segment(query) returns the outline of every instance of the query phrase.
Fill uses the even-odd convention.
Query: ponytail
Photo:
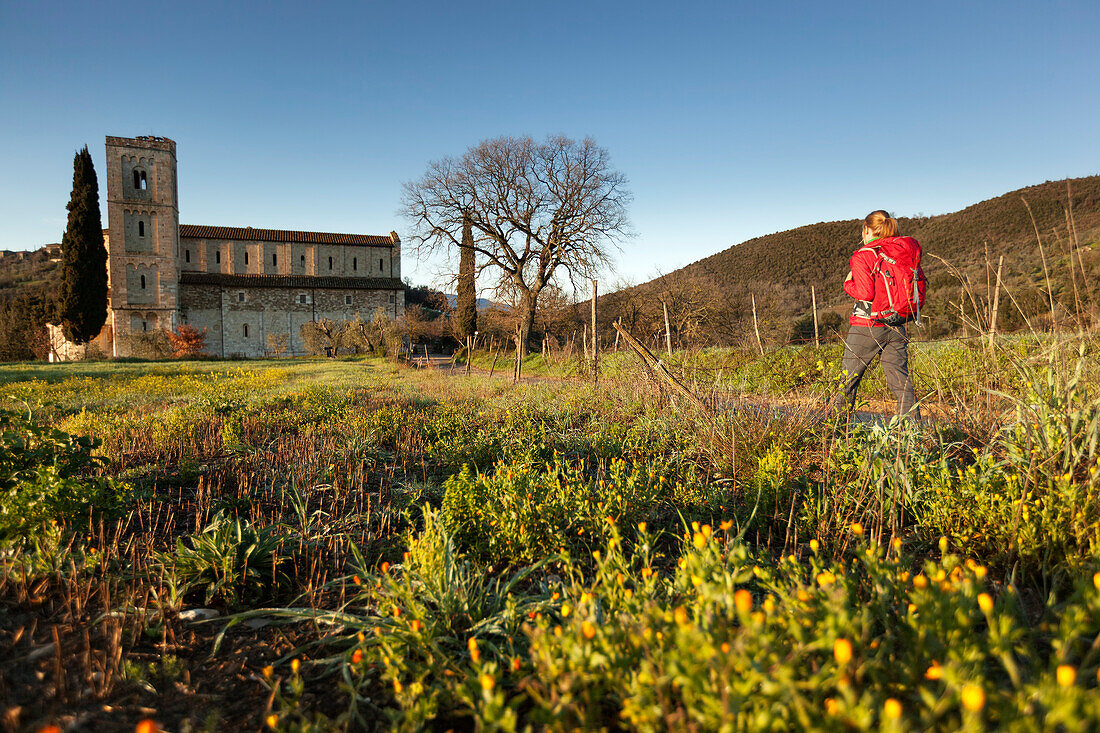
[[[897,236],[898,232],[898,227],[896,219],[892,218],[885,210],[876,210],[869,214],[863,221],[864,226],[868,227],[876,238],[893,237]]]

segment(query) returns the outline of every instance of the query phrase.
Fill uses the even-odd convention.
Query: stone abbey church
[[[380,307],[392,319],[404,313],[404,290],[400,270],[400,239],[394,231],[387,235],[345,234],[179,224],[175,141],[162,137],[106,138],[108,223],[105,237],[108,255],[109,307],[107,324],[95,343],[112,356],[132,356],[141,333],[187,324],[206,332],[205,352],[220,356],[261,356],[273,354],[273,344],[283,341],[289,354],[305,353],[299,330],[307,322],[324,318],[344,321],[357,315],[368,321]]]

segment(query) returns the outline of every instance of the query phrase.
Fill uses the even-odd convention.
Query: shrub
[[[511,563],[532,562],[557,549],[584,550],[591,543],[602,546],[610,526],[617,522],[635,523],[649,516],[665,492],[667,481],[656,467],[631,464],[621,460],[612,460],[605,478],[590,478],[585,475],[584,464],[573,465],[558,459],[541,469],[522,464],[500,462],[491,473],[474,473],[468,466],[447,480],[443,501],[443,519],[458,543],[483,558]]]
[[[206,327],[201,331],[187,324],[181,324],[173,331],[168,332],[167,336],[172,350],[172,355],[177,358],[188,358],[193,357],[203,352],[205,347]]]
[[[92,453],[99,443],[85,437],[76,437],[55,429],[45,428],[15,414],[0,411],[0,542],[25,541],[33,537],[45,522],[65,519],[73,526],[79,526],[102,515],[119,509],[128,496],[129,487],[111,479],[87,474],[102,464]]]
[[[205,604],[218,600],[233,606],[254,603],[289,579],[282,568],[288,558],[280,554],[286,536],[280,536],[280,528],[274,525],[257,529],[249,521],[238,518],[230,518],[219,511],[202,533],[177,540],[174,553],[162,557],[186,592],[193,589],[203,589]]]

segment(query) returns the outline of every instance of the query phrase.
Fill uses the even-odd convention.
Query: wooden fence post
[[[815,286],[811,285],[811,293],[813,313],[814,333],[815,347],[820,347],[819,334],[819,327]]]
[[[992,352],[994,345],[994,340],[998,315],[999,301],[999,291],[1001,283],[1001,279],[1003,262],[1003,254],[999,259],[992,309],[989,342],[989,347]]]
[[[667,302],[663,299],[660,301],[662,302],[665,326],[666,346],[667,355],[671,358],[672,352],[670,322],[668,313]]]
[[[598,385],[598,354],[599,348],[597,326],[597,279],[592,279],[591,317],[593,341],[592,345],[593,353],[593,383]]]
[[[513,376],[513,385],[519,381],[521,373],[521,364],[520,347],[522,336],[522,330],[517,330],[515,342],[516,346]]]
[[[754,329],[759,351],[762,356],[764,353],[758,325],[756,303],[754,293],[752,295],[752,305]]]

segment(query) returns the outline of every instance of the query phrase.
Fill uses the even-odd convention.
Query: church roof
[[[379,246],[392,246],[400,241],[395,231],[387,235],[373,235],[283,230],[257,229],[249,227],[230,227],[180,224],[179,229],[179,238],[241,240],[248,241],[287,242],[321,244],[341,244]]]
[[[371,277],[348,277],[285,275],[244,275],[187,271],[180,273],[180,284],[198,284],[217,285],[225,287],[274,287],[307,289],[316,288],[390,290],[405,290],[405,285],[399,278]]]

